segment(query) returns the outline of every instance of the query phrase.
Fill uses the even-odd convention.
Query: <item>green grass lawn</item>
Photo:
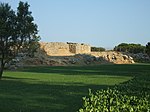
[[[150,93],[150,64],[135,64],[131,65],[110,65],[88,66],[84,66],[66,67],[68,66],[60,67],[27,67],[14,72],[10,71],[4,71],[3,78],[0,82],[0,112],[75,112],[81,107],[82,103],[82,97],[88,95],[88,89],[90,88],[94,91],[107,88],[116,86],[122,88],[122,91],[127,92],[127,87],[129,91],[128,94],[132,94],[136,95],[139,93],[145,92]]]

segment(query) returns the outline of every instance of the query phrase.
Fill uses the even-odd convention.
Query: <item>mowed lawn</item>
[[[150,91],[150,64],[133,64],[131,65],[110,65],[88,66],[76,66],[70,67],[66,66],[62,67],[52,67],[48,66],[34,67],[28,67],[21,69],[17,71],[4,71],[3,78],[0,82],[0,112],[76,112],[82,105],[82,97],[88,95],[88,89],[90,88],[94,91],[102,89],[110,88],[116,86],[120,86],[124,85],[132,91],[136,93],[146,92],[149,93]]]

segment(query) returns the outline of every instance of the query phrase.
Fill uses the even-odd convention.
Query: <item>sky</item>
[[[140,44],[145,45],[150,41],[150,0],[21,0],[26,1],[30,4],[30,9],[35,20],[34,22],[38,25],[39,34],[41,37],[41,41],[48,42],[71,42],[86,43],[92,46],[100,47],[104,47],[108,49],[113,47],[121,43],[136,43]],[[9,3],[15,11],[18,5],[19,0],[0,0],[0,2]]]

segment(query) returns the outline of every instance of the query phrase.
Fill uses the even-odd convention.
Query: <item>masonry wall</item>
[[[91,46],[87,44],[81,44],[79,45],[80,47],[80,51],[81,55],[83,53],[90,53],[91,51]]]
[[[54,56],[58,55],[59,56],[60,54],[63,55],[71,53],[69,51],[69,47],[66,43],[58,42],[50,42],[44,43],[46,42],[41,42],[40,45],[40,49],[44,51],[47,55],[53,56],[54,54]]]
[[[77,54],[90,53],[91,51],[91,46],[87,44],[71,43],[55,42],[40,42],[40,49],[44,51],[47,55],[54,56],[59,56],[70,55]]]
[[[76,43],[67,43],[69,47],[69,52],[75,54],[77,53],[76,48],[77,47]]]

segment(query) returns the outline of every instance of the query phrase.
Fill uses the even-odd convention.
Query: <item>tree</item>
[[[99,52],[106,51],[106,49],[102,47],[91,47],[91,51],[94,52]]]
[[[11,11],[11,7],[7,4],[5,4],[1,3],[0,6],[0,68],[1,66],[0,71],[0,79],[2,76],[3,71],[5,64],[5,62],[6,64],[8,60],[9,61],[11,56],[13,56],[13,52],[12,51],[13,47],[12,45],[13,37],[15,33],[14,32],[15,26],[14,28],[16,17],[15,13],[12,9]]]
[[[33,23],[34,19],[32,16],[30,11],[29,10],[29,6],[27,2],[26,3],[22,2],[19,2],[19,5],[17,9],[17,13],[15,13],[8,4],[2,3],[0,5],[0,68],[0,80],[2,77],[3,71],[6,63],[7,63],[17,56],[18,53],[23,52],[27,52],[33,42],[36,40],[38,31],[37,30],[37,26],[34,22]]]
[[[148,42],[146,46],[146,52],[149,56],[150,58],[150,42]]]
[[[145,53],[145,46],[143,46],[140,44],[132,44],[134,43],[129,44],[125,43],[122,43],[117,46],[115,46],[114,50],[117,51],[124,52],[133,53],[137,54],[135,53]]]

